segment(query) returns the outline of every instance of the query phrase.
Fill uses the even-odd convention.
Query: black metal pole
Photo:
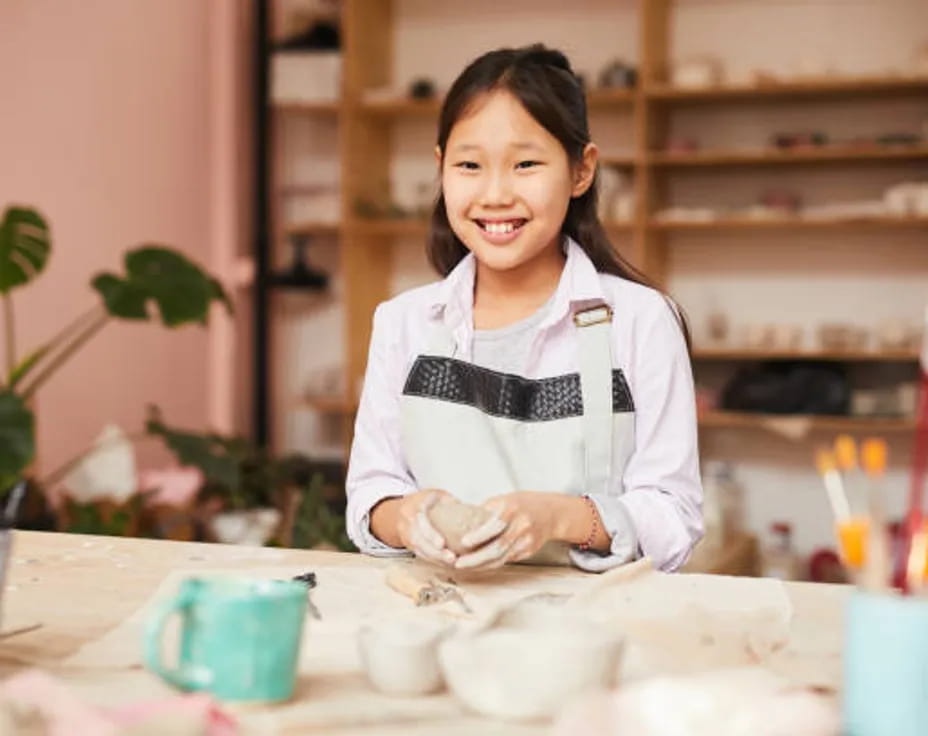
[[[269,127],[268,86],[268,9],[266,0],[255,0],[253,48],[254,54],[253,77],[253,109],[254,205],[253,228],[255,279],[253,287],[253,390],[252,419],[254,440],[261,447],[270,445],[269,357],[268,318],[269,314],[268,265],[269,200],[268,195],[269,161],[268,131]]]

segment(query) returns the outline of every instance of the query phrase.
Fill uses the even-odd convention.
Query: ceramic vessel
[[[552,623],[524,628],[502,627],[448,638],[439,646],[439,659],[446,683],[455,696],[469,708],[483,715],[511,720],[532,720],[553,717],[568,700],[578,695],[611,687],[616,683],[622,648],[622,637],[617,632],[590,622],[571,628]]]
[[[386,694],[401,695],[422,695],[439,691],[443,688],[444,682],[438,660],[438,645],[450,631],[449,627],[423,620],[395,620],[361,627],[358,640],[362,663],[369,681],[374,688]]]
[[[216,540],[221,543],[251,546],[262,546],[272,537],[280,522],[280,513],[277,509],[269,508],[259,508],[240,511],[224,512],[216,514],[210,523],[210,529]]]

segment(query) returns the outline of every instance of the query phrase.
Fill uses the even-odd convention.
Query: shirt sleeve
[[[682,566],[703,534],[702,493],[699,471],[696,408],[691,366],[684,338],[673,309],[662,299],[653,314],[637,326],[633,341],[631,388],[635,404],[635,447],[626,465],[624,476],[624,493],[614,501],[623,506],[633,526],[641,553],[650,558],[657,568],[670,572]]]
[[[402,360],[391,347],[396,345],[390,334],[394,329],[382,303],[375,311],[366,371],[354,432],[346,480],[346,526],[348,535],[361,552],[378,556],[399,556],[408,554],[407,550],[389,546],[374,536],[370,528],[370,513],[374,506],[384,499],[405,495],[416,490],[415,484],[404,462],[401,446],[400,401],[404,377]]]

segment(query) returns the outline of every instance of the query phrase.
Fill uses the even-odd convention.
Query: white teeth
[[[515,225],[511,222],[494,223],[489,222],[484,225],[486,231],[492,234],[507,234],[513,232]]]

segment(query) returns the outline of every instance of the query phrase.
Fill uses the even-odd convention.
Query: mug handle
[[[190,668],[168,669],[163,666],[161,655],[163,633],[168,618],[173,614],[182,612],[191,606],[196,600],[195,588],[190,588],[185,586],[179,594],[171,600],[163,603],[152,613],[147,622],[145,637],[145,663],[147,668],[169,683],[183,690],[205,690],[210,684],[212,679],[210,671],[200,667]]]

